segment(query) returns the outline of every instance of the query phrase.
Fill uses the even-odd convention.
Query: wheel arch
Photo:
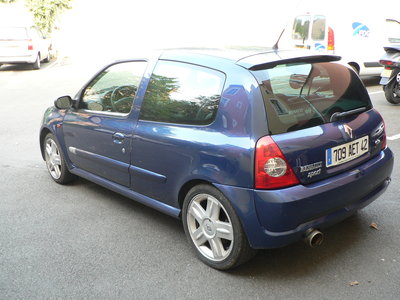
[[[44,150],[43,146],[45,137],[46,137],[48,133],[51,133],[51,130],[45,127],[46,128],[43,128],[40,134],[40,146],[41,154],[44,161],[45,159]]]
[[[358,63],[354,62],[348,62],[348,65],[353,68],[354,71],[358,74],[360,74],[360,67]]]
[[[192,179],[184,184],[180,189],[178,195],[178,199],[179,207],[181,210],[181,214],[179,215],[182,215],[182,211],[183,205],[184,200],[187,194],[194,186],[202,184],[206,184],[215,187],[211,182],[205,180],[197,179]]]

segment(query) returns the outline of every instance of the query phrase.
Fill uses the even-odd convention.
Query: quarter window
[[[135,96],[146,66],[146,62],[140,61],[134,62],[126,62],[113,65],[101,72],[87,87],[84,92],[83,97],[80,103],[80,108],[95,111],[118,113],[126,114],[130,112]]]
[[[215,119],[225,78],[223,73],[210,69],[189,64],[169,61],[159,61],[151,77],[141,108],[140,119],[145,120],[170,123],[200,125],[210,124]]]

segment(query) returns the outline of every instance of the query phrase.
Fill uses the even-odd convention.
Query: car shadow
[[[362,77],[362,80],[365,85],[365,86],[369,87],[370,86],[374,86],[379,85],[379,84],[381,77],[379,76],[370,76],[366,77]]]
[[[34,70],[30,64],[5,64],[0,66],[0,72],[6,72],[25,71],[38,71],[38,70]],[[41,64],[41,68],[39,70],[47,68],[52,63],[52,59],[50,62],[46,63],[42,62]]]
[[[301,241],[296,243],[282,248],[265,250],[259,250],[256,256],[249,261],[234,269],[225,272],[231,276],[275,279],[284,277],[289,280],[299,278],[334,264],[337,259],[346,255],[346,253],[354,251],[354,247],[358,247],[360,242],[367,233],[369,229],[367,222],[362,213],[356,213],[356,214],[336,225],[323,231],[325,235],[325,240],[323,244],[316,248],[311,248]],[[127,210],[140,215],[150,222],[149,226],[154,226],[163,230],[167,230],[171,235],[176,236],[180,235],[179,241],[185,244],[186,240],[183,228],[180,221],[155,210],[142,204],[120,195],[84,179],[80,178],[71,185],[82,186],[95,194],[102,194],[97,200],[111,201]],[[185,249],[181,251],[191,251],[189,246]],[[194,255],[193,251],[190,255]]]
[[[284,278],[288,280],[293,279],[301,278],[325,268],[330,268],[335,262],[348,253],[354,253],[354,248],[359,246],[360,242],[370,229],[361,213],[357,213],[340,223],[323,231],[325,238],[322,245],[315,248],[311,248],[302,241],[296,243],[282,248],[266,250],[260,250],[254,258],[245,264],[237,268],[230,271],[231,276],[246,277],[250,276],[255,277],[260,277],[269,279]]]
[[[143,204],[122,195],[83,178],[80,177],[67,185],[71,186],[82,187],[87,190],[95,194],[99,194],[99,197],[96,197],[96,201],[105,201],[116,205],[123,208],[125,210],[136,214],[140,214],[144,216],[149,220],[153,220],[159,222],[162,227],[170,228],[170,230],[176,230],[178,234],[185,234],[180,220],[173,217],[167,215]]]

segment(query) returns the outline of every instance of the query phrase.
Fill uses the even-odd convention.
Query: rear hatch
[[[0,57],[15,57],[28,56],[29,52],[28,48],[29,44],[28,34],[25,27],[0,27]]]
[[[377,111],[373,109],[369,96],[362,82],[354,72],[345,66],[335,62],[313,62],[308,58],[306,61],[296,60],[288,61],[281,64],[259,66],[252,71],[258,81],[263,97],[266,111],[269,134],[278,146],[291,166],[299,181],[303,184],[309,184],[351,169],[378,155],[386,143],[383,120]]]

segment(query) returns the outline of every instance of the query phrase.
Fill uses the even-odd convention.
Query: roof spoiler
[[[283,50],[279,51],[272,51],[258,54],[246,57],[236,62],[239,65],[249,70],[254,71],[272,68],[278,65],[284,64],[299,63],[313,63],[340,61],[341,57],[336,55],[320,54],[313,54],[306,50],[302,51],[290,50]]]

